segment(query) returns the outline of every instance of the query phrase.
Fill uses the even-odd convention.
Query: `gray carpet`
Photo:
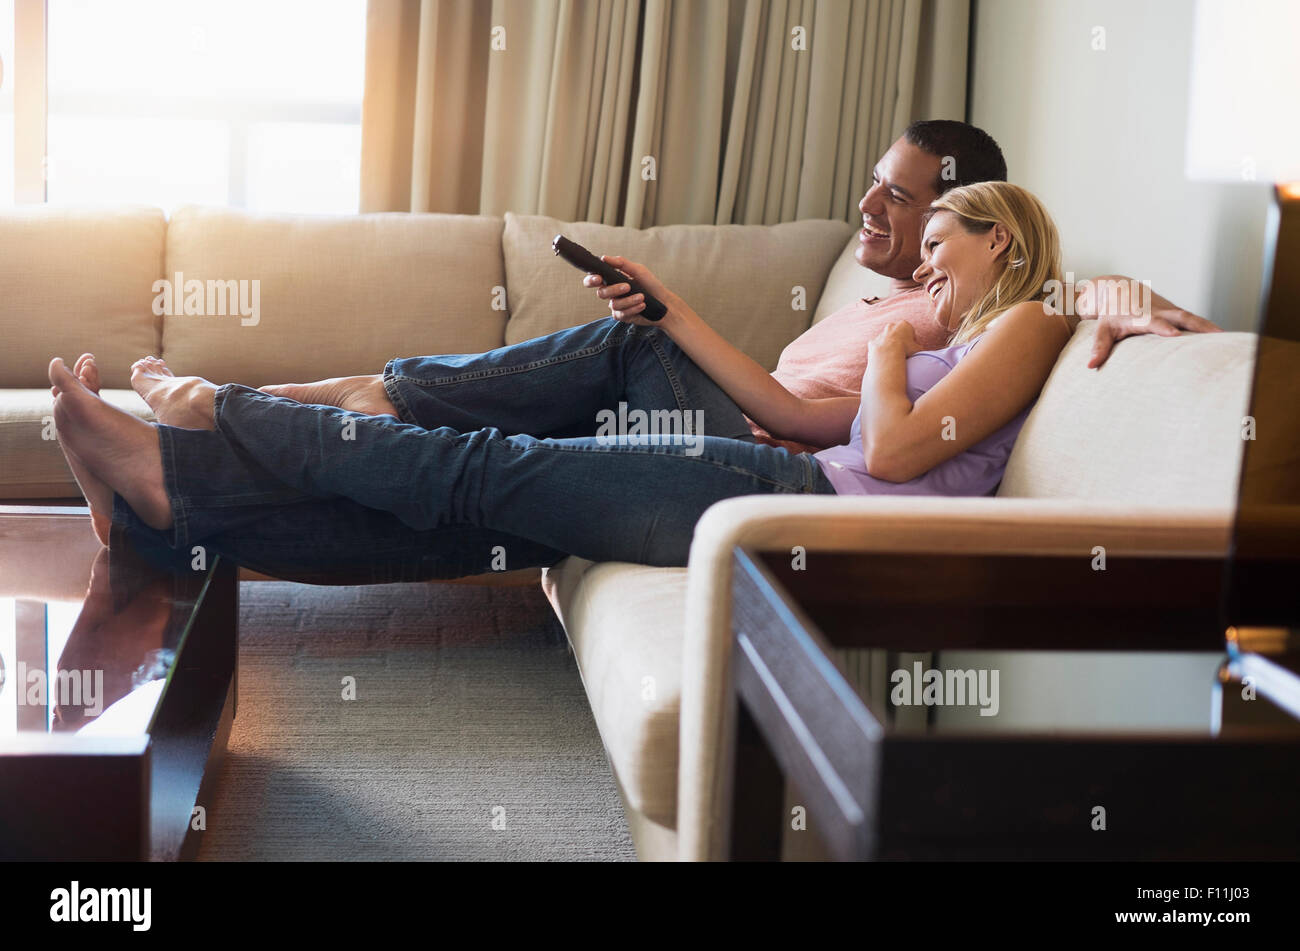
[[[562,630],[537,586],[506,588],[434,584],[328,588],[266,582],[242,583],[238,711],[198,854],[203,860],[634,860],[635,856],[606,756]],[[343,677],[355,677],[356,700],[343,700]]]

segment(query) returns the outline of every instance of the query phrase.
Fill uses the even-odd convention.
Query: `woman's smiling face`
[[[946,210],[938,210],[927,222],[922,241],[922,262],[913,275],[934,303],[936,317],[942,325],[951,331],[956,330],[962,318],[983,296],[996,278],[995,260],[1011,241],[1005,227],[995,224],[985,233],[973,233],[967,230],[960,216]]]

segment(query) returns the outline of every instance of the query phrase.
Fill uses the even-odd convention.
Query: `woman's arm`
[[[612,254],[601,259],[636,279],[668,308],[663,319],[654,323],[638,316],[645,305],[637,296],[625,297],[630,288],[625,283],[605,288],[597,275],[586,275],[585,286],[596,287],[598,296],[607,301],[616,320],[661,328],[699,367],[733,399],[743,412],[775,437],[826,446],[845,443],[860,402],[855,397],[803,400],[782,387],[766,370],[711,328],[682,298],[669,290],[644,266]]]
[[[957,366],[913,404],[907,395],[906,360],[917,351],[910,324],[894,324],[869,344],[869,358],[863,386],[862,417],[864,460],[869,475],[891,482],[904,482],[917,477],[979,442],[1006,424],[1037,397],[1070,335],[1064,317],[1045,314],[1041,302],[1024,302],[1001,315],[985,333],[982,340]]]

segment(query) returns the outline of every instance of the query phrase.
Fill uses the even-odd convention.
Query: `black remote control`
[[[666,314],[667,309],[665,305],[643,289],[638,282],[598,258],[585,248],[561,235],[555,235],[553,242],[553,252],[575,267],[582,271],[599,275],[607,287],[622,283],[630,284],[631,289],[628,295],[643,294],[645,308],[636,315],[652,321],[658,321]]]

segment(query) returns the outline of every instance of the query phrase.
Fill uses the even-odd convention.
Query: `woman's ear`
[[[1001,253],[1011,246],[1011,235],[1004,225],[996,222],[988,235],[989,249],[995,256]]]

